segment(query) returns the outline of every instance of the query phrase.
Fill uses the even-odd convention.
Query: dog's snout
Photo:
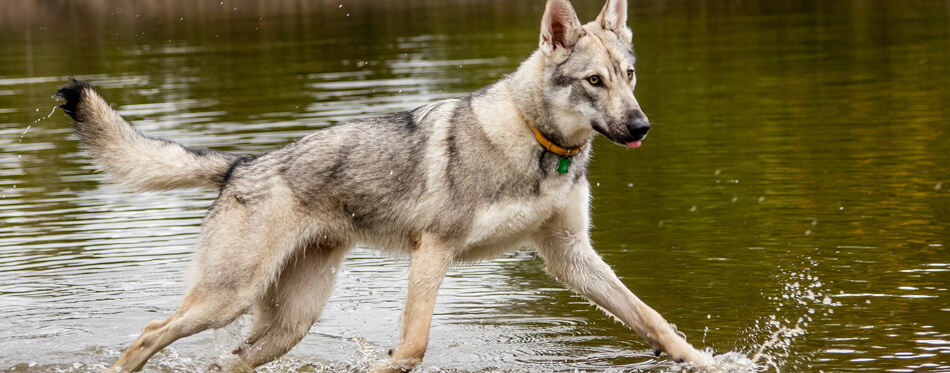
[[[634,128],[630,128],[630,133],[632,138],[639,140],[639,139],[643,139],[647,134],[649,130],[649,126],[647,125],[646,127]]]
[[[643,112],[638,109],[627,114],[627,127],[632,137],[639,139],[645,137],[650,128],[649,120]]]

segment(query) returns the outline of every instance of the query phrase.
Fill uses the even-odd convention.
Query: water
[[[594,245],[640,297],[660,311],[696,344],[713,349],[724,367],[765,371],[950,371],[950,145],[950,3],[943,1],[727,2],[651,0],[632,3],[630,14],[638,57],[638,99],[656,125],[642,148],[630,151],[597,139],[592,167]],[[542,4],[482,1],[440,4],[424,2],[178,2],[168,6],[102,0],[83,3],[12,2],[0,4],[0,352],[0,372],[92,372],[109,365],[150,320],[168,316],[183,294],[185,271],[201,219],[214,194],[191,191],[129,195],[106,183],[78,148],[67,120],[50,97],[71,75],[88,80],[142,131],[196,146],[248,153],[265,151],[332,124],[413,107],[470,92],[513,70],[536,46]],[[677,371],[682,368],[653,356],[647,344],[545,275],[540,260],[523,253],[452,269],[440,292],[424,372]],[[344,263],[335,293],[319,323],[300,346],[264,371],[359,371],[373,365],[396,341],[407,274],[406,262],[358,248]],[[150,362],[148,372],[199,371],[218,353],[211,331],[175,343]],[[581,19],[593,19],[601,3],[577,1]]]

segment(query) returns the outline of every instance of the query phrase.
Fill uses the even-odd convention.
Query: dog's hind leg
[[[391,359],[376,367],[372,373],[408,372],[422,362],[427,347],[430,328],[437,292],[448,268],[454,261],[452,248],[447,246],[436,237],[431,235],[422,234],[411,254],[409,276],[409,288],[408,297],[402,317],[402,340],[399,345],[392,353]]]
[[[193,262],[191,287],[176,312],[166,320],[150,323],[119,360],[105,372],[133,372],[141,369],[152,355],[176,340],[208,329],[224,327],[244,313],[262,297],[295,249],[300,248],[300,242],[292,238],[301,236],[299,217],[265,212],[250,215],[240,201],[219,197],[203,225]]]
[[[317,242],[309,245],[289,260],[276,281],[258,302],[254,310],[254,319],[246,340],[234,353],[241,359],[240,363],[252,368],[269,362],[285,354],[301,340],[317,320],[331,293],[340,264],[349,248],[345,245],[333,242]]]
[[[210,328],[219,328],[226,325],[238,317],[252,303],[243,302],[239,299],[226,299],[212,295],[216,292],[214,288],[200,285],[193,287],[174,314],[164,321],[154,321],[148,324],[145,330],[132,344],[120,359],[104,372],[132,372],[140,370],[151,356],[176,340]]]

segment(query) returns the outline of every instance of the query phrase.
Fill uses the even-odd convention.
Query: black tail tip
[[[62,97],[65,101],[65,103],[58,106],[61,108],[69,115],[75,119],[75,115],[77,106],[82,99],[86,89],[92,89],[92,87],[86,82],[70,78],[70,83],[57,91],[56,96]]]

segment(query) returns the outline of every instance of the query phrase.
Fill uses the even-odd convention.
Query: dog
[[[151,323],[107,372],[139,371],[153,354],[180,338],[211,328],[223,328],[247,312],[255,316],[246,337],[230,358],[213,368],[245,372],[284,355],[307,334],[327,302],[343,257],[355,244],[408,255],[410,263],[408,298],[403,311],[400,342],[373,372],[406,372],[420,364],[426,351],[436,295],[447,269],[455,263],[491,258],[525,244],[536,249],[551,276],[629,326],[659,354],[664,351],[675,361],[709,367],[712,356],[694,349],[662,316],[635,296],[593,249],[589,235],[590,186],[586,178],[592,139],[598,132],[617,145],[639,148],[651,125],[633,95],[636,79],[631,31],[627,25],[627,0],[608,0],[596,20],[582,25],[568,0],[548,0],[542,19],[539,46],[513,73],[467,97],[440,101],[409,111],[328,127],[266,154],[250,156],[186,147],[173,142],[143,135],[122,118],[88,83],[73,80],[56,93],[66,101],[60,106],[73,120],[80,142],[113,181],[136,192],[200,188],[220,191],[201,227],[190,271],[190,286],[178,309],[168,319]]]

